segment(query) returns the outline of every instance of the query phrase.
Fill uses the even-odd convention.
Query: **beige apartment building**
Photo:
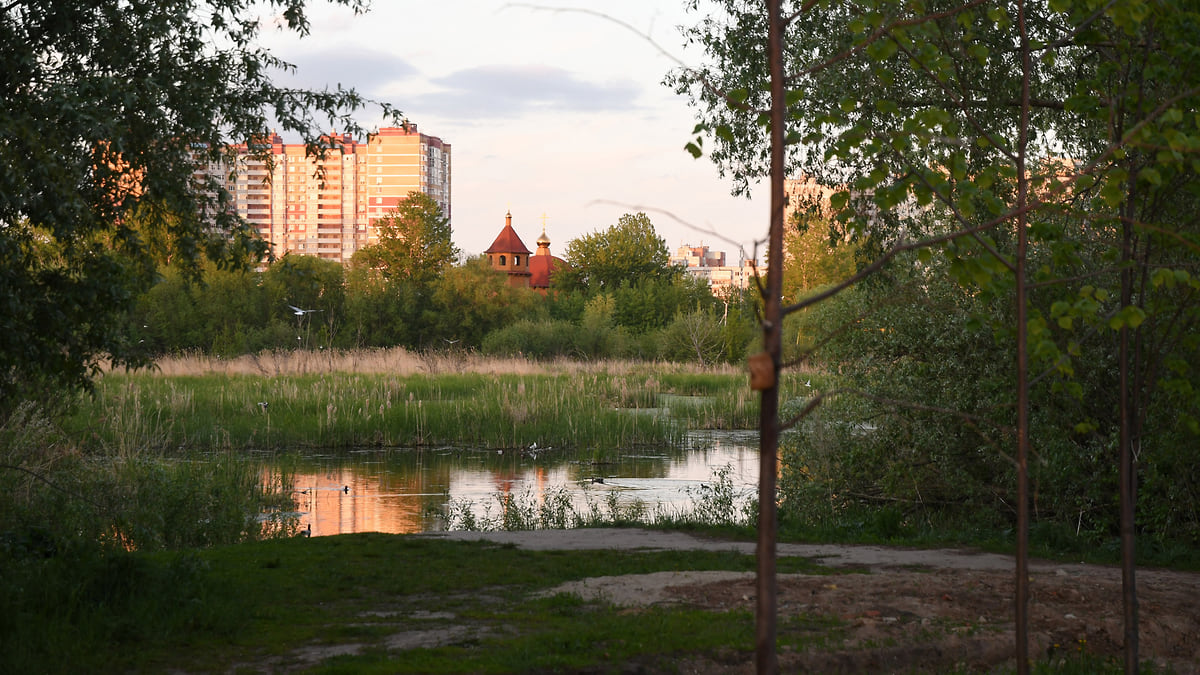
[[[262,140],[270,145],[271,163],[252,157],[246,145],[237,148],[236,166],[232,174],[220,166],[208,166],[209,173],[220,175],[233,198],[237,214],[253,225],[277,258],[287,253],[317,256],[339,262],[347,262],[357,250],[376,241],[375,222],[395,208],[413,191],[423,192],[438,203],[447,219],[451,217],[451,146],[439,138],[419,133],[414,124],[404,128],[382,128],[363,143],[346,134],[332,138],[331,147],[322,161],[307,156],[304,144],[287,144],[275,133]]]
[[[693,246],[683,243],[669,260],[671,264],[684,268],[688,274],[706,281],[713,294],[720,298],[726,298],[738,290],[749,288],[758,272],[756,260],[747,258],[739,251],[739,264],[735,266],[726,264],[726,252],[711,250],[707,245]]]

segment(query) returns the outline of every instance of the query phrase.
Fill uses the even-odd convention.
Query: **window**
[[[520,266],[520,256],[518,255],[513,257],[513,262],[514,266]]]
[[[499,258],[499,262],[500,266],[505,266],[506,264],[506,256],[502,255]]]

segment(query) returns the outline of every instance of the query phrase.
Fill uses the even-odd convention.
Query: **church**
[[[542,233],[536,241],[537,252],[530,252],[512,226],[512,216],[510,210],[505,217],[505,225],[491,245],[485,252],[492,268],[508,275],[507,281],[510,286],[531,288],[545,295],[550,288],[552,272],[557,269],[566,265],[565,261],[551,254],[550,249],[550,241],[545,231],[544,216]]]

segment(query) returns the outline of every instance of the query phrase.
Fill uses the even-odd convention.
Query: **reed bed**
[[[278,350],[225,358],[197,352],[166,356],[159,359],[147,370],[166,376],[194,376],[211,374],[275,376],[343,372],[405,376],[421,374],[504,374],[519,375],[605,373],[619,375],[650,371],[665,373],[700,373],[741,375],[745,370],[726,364],[703,367],[690,364],[609,359],[584,361],[565,358],[538,360],[516,357],[485,356],[470,350],[433,350],[420,352],[397,348],[346,350]]]
[[[154,369],[136,372],[110,371],[98,380],[95,392],[63,426],[78,441],[119,455],[147,450],[263,450],[317,448],[458,446],[484,448],[525,448],[531,446],[592,450],[627,448],[645,444],[678,445],[686,428],[751,428],[757,425],[758,397],[748,389],[746,375],[732,368],[690,368],[671,363],[538,361],[484,357],[469,353],[416,354],[397,349],[350,353],[282,352],[225,360],[189,355],[162,361]]]

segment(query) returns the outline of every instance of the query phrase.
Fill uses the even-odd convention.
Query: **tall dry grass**
[[[543,361],[526,358],[487,356],[468,350],[443,350],[416,352],[397,347],[384,349],[339,350],[279,350],[228,358],[221,358],[199,353],[166,356],[157,360],[151,369],[166,376],[196,376],[210,374],[278,376],[285,375],[332,373],[394,374],[402,376],[424,374],[428,375],[449,374],[567,375],[598,373],[623,376],[634,372],[711,374],[734,375],[745,371],[741,367],[725,364],[710,366],[691,364],[610,359],[586,361],[563,358]]]

